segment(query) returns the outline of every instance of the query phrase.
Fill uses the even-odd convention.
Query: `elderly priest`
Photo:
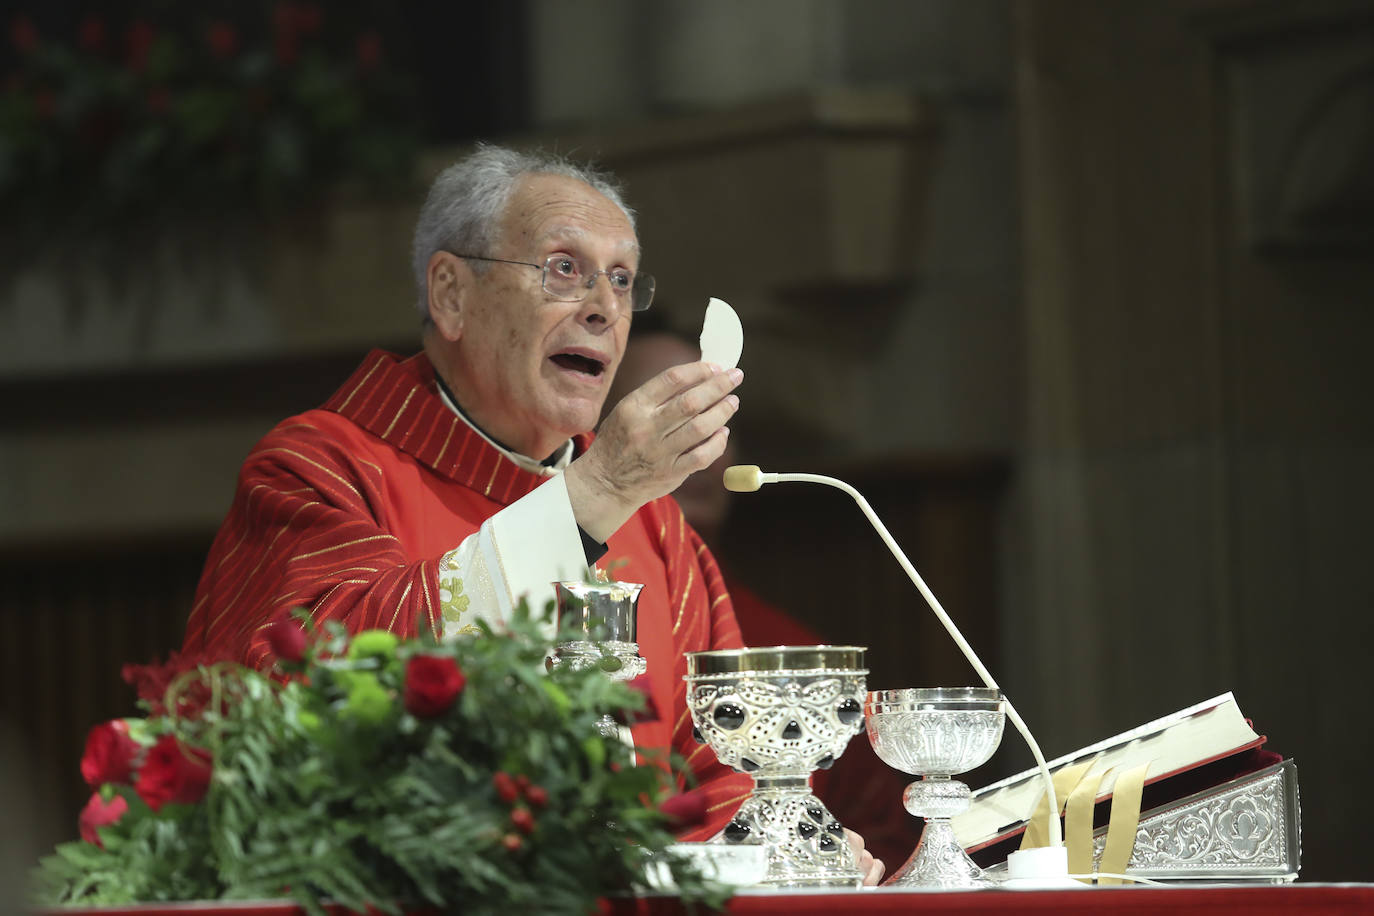
[[[209,555],[188,626],[186,649],[263,665],[268,657],[266,626],[293,607],[308,606],[317,621],[339,619],[352,631],[381,627],[405,636],[425,626],[450,635],[480,617],[500,620],[525,595],[542,605],[554,579],[579,579],[600,558],[619,563],[617,578],[646,584],[639,604],[639,637],[658,709],[674,711],[665,721],[636,725],[639,746],[674,748],[685,757],[704,793],[709,820],[688,838],[701,838],[720,830],[749,789],[748,777],[728,771],[694,741],[685,711],[684,652],[741,646],[738,627],[716,563],[669,495],[687,475],[709,465],[724,449],[743,373],[698,362],[668,369],[625,397],[591,436],[625,346],[632,313],[650,306],[655,282],[643,272],[632,213],[608,177],[567,162],[486,146],[441,173],[424,203],[414,237],[413,265],[423,326],[423,352],[405,359],[375,350],[324,406],[284,421],[259,442],[243,464],[233,505]],[[875,881],[883,868],[864,852],[861,864]]]

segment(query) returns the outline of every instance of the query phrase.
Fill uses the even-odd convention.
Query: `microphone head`
[[[735,492],[750,492],[757,491],[763,485],[763,476],[759,467],[755,465],[737,465],[726,468],[723,474],[723,482],[726,489]]]

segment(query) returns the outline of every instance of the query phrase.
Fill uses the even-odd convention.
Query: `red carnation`
[[[97,828],[111,825],[119,821],[128,809],[128,802],[121,796],[116,796],[107,804],[99,793],[93,793],[78,817],[80,834],[85,841],[103,848],[103,844],[97,832]]]
[[[492,781],[493,787],[500,799],[508,804],[516,801],[520,793],[517,783],[506,771],[501,770],[493,774]]]
[[[303,662],[307,645],[307,634],[300,622],[288,613],[278,617],[268,628],[267,637],[272,651],[280,660],[292,663]]]
[[[532,833],[535,828],[535,822],[532,813],[526,808],[521,807],[513,809],[510,814],[510,820],[512,825],[518,830],[523,833],[528,834]]]
[[[95,726],[89,731],[81,764],[81,773],[87,784],[94,788],[107,783],[117,785],[129,784],[135,761],[142,748],[130,735],[127,722],[117,719]]]
[[[705,798],[700,791],[693,790],[676,795],[665,800],[660,806],[660,811],[668,818],[670,830],[680,831],[703,824],[707,817],[707,807]]]
[[[465,685],[466,678],[453,658],[445,655],[418,654],[412,657],[407,664],[405,676],[404,701],[406,709],[420,718],[433,718],[446,712]]]
[[[204,664],[209,664],[213,661],[208,655],[195,653],[179,653],[173,650],[165,663],[141,665],[126,664],[121,671],[121,676],[124,681],[134,687],[139,698],[149,704],[150,712],[155,716],[167,714],[165,703],[167,691],[172,682],[185,672],[194,670]],[[183,685],[176,698],[175,715],[185,718],[197,718],[211,699],[211,691],[202,678],[197,678]]]
[[[166,803],[192,804],[201,800],[207,791],[211,776],[211,755],[207,750],[182,744],[174,735],[164,735],[150,750],[146,759],[139,771],[135,789],[141,798],[156,812]]]

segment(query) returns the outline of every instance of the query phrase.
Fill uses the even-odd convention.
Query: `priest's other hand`
[[[582,529],[602,543],[645,503],[675,490],[689,474],[707,467],[724,451],[729,431],[725,425],[739,408],[739,398],[732,393],[744,378],[741,369],[723,371],[703,361],[670,367],[624,397],[604,420],[591,447],[568,467],[565,478],[574,515]]]
[[[847,828],[843,829],[860,870],[863,874],[863,886],[876,886],[881,881],[885,871],[885,866],[882,860],[877,859],[865,848],[863,838],[857,833]]]

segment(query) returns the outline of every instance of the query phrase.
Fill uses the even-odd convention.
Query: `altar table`
[[[889,889],[826,893],[806,891],[743,892],[730,901],[725,911],[733,916],[847,916],[851,914],[914,914],[918,916],[1001,916],[1065,914],[1136,916],[1207,914],[1211,916],[1343,916],[1374,913],[1374,884],[1297,884],[1280,886],[1132,887],[1053,891],[924,892]],[[233,903],[148,904],[128,907],[92,908],[50,908],[33,910],[34,916],[304,916],[304,910],[287,901],[253,901]],[[688,910],[672,897],[615,898],[604,902],[601,912],[610,916],[679,916]],[[344,916],[344,910],[329,906],[330,914]]]
[[[725,911],[736,916],[846,916],[850,914],[915,914],[919,916],[1018,916],[1049,916],[1053,914],[1101,914],[1105,916],[1139,916],[1205,914],[1212,916],[1335,916],[1339,914],[1374,914],[1374,884],[1298,884],[1281,886],[1145,887],[1098,888],[1061,891],[1010,891],[936,892],[883,889],[827,894],[797,891],[762,894],[747,892],[735,896]],[[610,901],[609,913],[621,916],[677,916],[687,910],[670,897]]]

